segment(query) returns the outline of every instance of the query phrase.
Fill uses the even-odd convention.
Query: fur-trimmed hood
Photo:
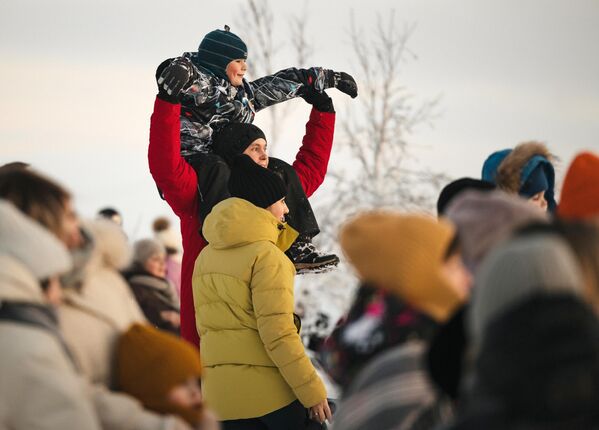
[[[537,141],[531,141],[519,144],[513,149],[507,149],[495,152],[488,157],[483,166],[482,179],[490,181],[496,184],[499,188],[511,193],[518,194],[525,183],[533,171],[539,166],[543,167],[550,188],[545,192],[545,197],[548,203],[549,210],[553,211],[556,205],[554,194],[555,175],[553,165],[555,158],[550,152],[545,144]]]

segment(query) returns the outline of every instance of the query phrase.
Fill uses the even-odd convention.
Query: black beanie
[[[254,162],[249,156],[243,154],[234,158],[232,165],[229,181],[229,190],[232,197],[236,197],[247,200],[257,206],[265,209],[271,205],[285,197],[287,193],[285,184],[281,178],[266,168],[262,167]]]
[[[209,70],[218,76],[224,79],[228,79],[226,73],[226,67],[232,61],[239,59],[247,59],[247,46],[238,36],[229,31],[229,27],[225,25],[225,30],[215,30],[207,34],[201,42],[198,48],[198,54],[197,58],[199,65]]]
[[[217,132],[213,137],[213,149],[216,154],[220,156],[231,166],[234,158],[238,155],[242,154],[251,143],[257,139],[261,138],[266,140],[265,135],[261,129],[254,125],[249,123],[230,123]]]
[[[439,196],[437,203],[437,211],[439,216],[444,215],[445,212],[450,202],[462,192],[468,190],[473,190],[488,191],[493,190],[496,188],[495,184],[484,180],[480,180],[466,177],[467,178],[461,178],[450,183],[443,188]]]

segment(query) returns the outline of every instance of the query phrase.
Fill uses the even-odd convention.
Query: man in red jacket
[[[201,234],[201,224],[199,215],[200,196],[198,192],[198,180],[196,172],[180,154],[180,121],[181,105],[173,102],[172,97],[164,97],[160,92],[156,99],[151,119],[149,148],[148,155],[150,171],[163,196],[180,220],[183,245],[183,255],[181,281],[181,337],[199,347],[199,339],[195,323],[195,315],[191,283],[195,260],[206,243]],[[306,128],[306,132],[300,148],[292,165],[307,197],[311,196],[322,183],[327,170],[334,134],[335,114],[331,105],[327,112],[323,112],[313,107]],[[311,100],[315,106],[321,107],[322,103],[315,103],[318,98]]]

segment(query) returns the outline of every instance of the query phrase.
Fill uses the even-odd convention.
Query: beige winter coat
[[[0,320],[0,429],[89,429],[93,430],[101,428],[91,400],[87,395],[86,384],[78,375],[56,337],[48,330],[28,324]],[[0,302],[6,300],[44,304],[44,300],[38,282],[28,270],[18,261],[12,257],[0,254]]]
[[[129,263],[131,252],[125,236],[118,226],[107,220],[100,220],[89,223],[87,228],[93,237],[94,243],[92,254],[84,269],[84,281],[79,289],[65,289],[65,302],[59,311],[60,326],[68,345],[72,351],[84,375],[93,383],[100,383],[112,388],[114,347],[118,336],[134,322],[147,322],[127,284],[118,271]]]

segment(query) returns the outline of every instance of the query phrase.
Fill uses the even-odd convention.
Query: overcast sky
[[[134,0],[107,1],[55,0],[1,0],[0,5],[0,80],[2,87],[0,101],[0,163],[16,160],[28,161],[73,189],[78,209],[87,217],[106,204],[123,210],[127,232],[134,238],[148,233],[151,220],[159,214],[170,214],[170,209],[160,201],[148,171],[146,157],[149,121],[155,93],[154,70],[162,60],[196,48],[204,34],[227,23],[243,39],[252,31],[251,25],[240,27],[238,15],[244,0],[209,2]],[[352,73],[356,68],[347,34],[351,9],[364,29],[372,32],[377,13],[385,17],[394,8],[400,23],[417,24],[409,46],[418,58],[406,63],[400,78],[417,100],[441,95],[441,116],[433,126],[420,129],[410,139],[421,162],[454,177],[479,175],[482,162],[490,152],[532,139],[543,140],[563,160],[558,180],[574,154],[581,149],[599,150],[599,0],[503,0],[433,1],[428,0],[309,1],[309,39],[314,48],[309,63]],[[309,109],[300,101],[293,101],[293,109],[277,147],[278,155],[289,158],[295,153]],[[275,12],[273,23],[275,35],[284,48],[288,42],[288,18],[302,2],[271,1]],[[289,50],[282,49],[275,61],[277,69],[295,64]],[[333,94],[340,120],[351,101],[338,94]],[[264,114],[258,114],[257,124],[269,128]]]

